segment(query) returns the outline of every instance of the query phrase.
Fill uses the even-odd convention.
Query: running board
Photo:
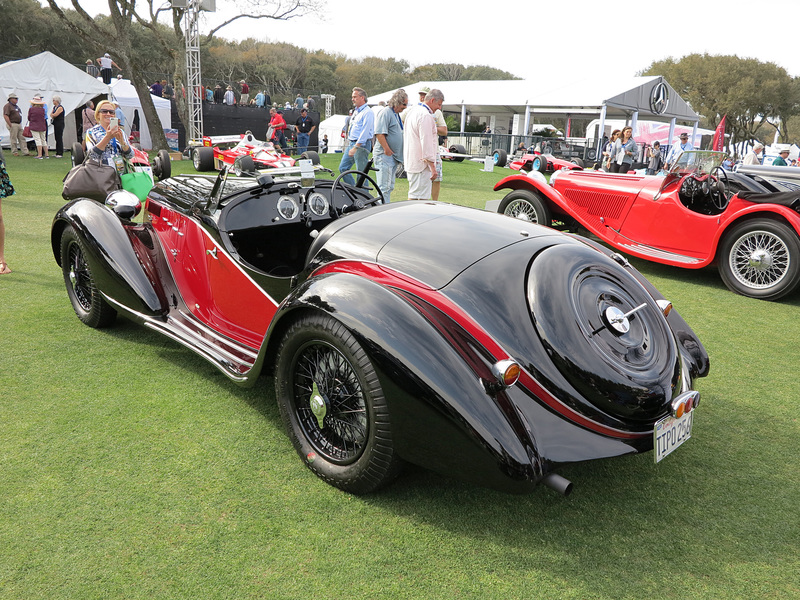
[[[658,262],[663,262],[667,261],[672,264],[691,265],[700,265],[706,262],[704,259],[679,254],[633,242],[627,243],[616,241],[614,246],[623,251],[644,258],[651,258]]]
[[[170,313],[166,320],[138,315],[143,320],[144,325],[165,335],[192,350],[210,362],[233,380],[240,382],[246,380],[258,356],[257,350],[219,334],[199,321],[189,313],[179,310],[175,310]]]

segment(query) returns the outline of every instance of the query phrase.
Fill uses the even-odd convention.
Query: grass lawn
[[[726,291],[715,270],[690,271],[633,260],[695,328],[711,355],[711,376],[696,383],[703,399],[695,419],[694,438],[657,466],[649,454],[578,465],[562,471],[576,486],[567,499],[543,487],[523,497],[476,488],[412,467],[388,490],[357,498],[326,485],[303,466],[283,432],[270,378],[251,389],[242,390],[188,350],[123,318],[112,329],[94,330],[81,324],[72,311],[50,247],[49,226],[62,201],[59,190],[69,159],[36,160],[5,155],[17,195],[1,200],[7,229],[6,256],[13,274],[0,277],[0,593],[0,599],[346,599],[711,599],[800,599],[800,396],[797,382],[800,296],[776,304],[748,299]],[[508,170],[481,173],[482,163],[446,163],[441,200],[478,207],[500,195],[490,189]],[[189,161],[173,162],[173,173],[194,172]],[[405,198],[408,184],[399,179],[394,199]],[[322,162],[335,169],[340,155],[326,155]]]

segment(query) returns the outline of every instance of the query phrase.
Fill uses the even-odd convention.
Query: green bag
[[[133,193],[143,202],[145,201],[149,192],[153,186],[153,180],[149,174],[145,172],[130,172],[121,175],[121,184],[123,189]]]

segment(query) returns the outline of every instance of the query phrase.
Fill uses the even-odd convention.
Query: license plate
[[[656,422],[654,429],[654,445],[655,463],[659,462],[691,437],[691,433],[693,420],[694,411],[690,411],[679,418],[668,416]]]

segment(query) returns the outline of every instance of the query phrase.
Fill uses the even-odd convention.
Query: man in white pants
[[[404,129],[404,162],[409,184],[409,200],[427,200],[431,198],[432,182],[437,177],[436,164],[436,159],[438,155],[438,139],[434,112],[442,107],[445,98],[439,89],[432,89],[426,96],[424,101],[410,108],[405,120]]]

